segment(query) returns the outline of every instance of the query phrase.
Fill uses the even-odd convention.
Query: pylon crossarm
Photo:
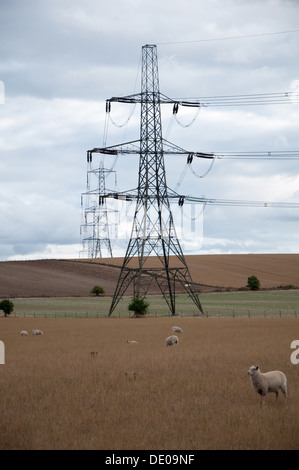
[[[212,153],[197,152],[185,149],[172,143],[165,139],[162,139],[163,145],[163,153],[165,154],[169,154],[190,155],[195,156],[201,158],[214,158],[214,154]]]
[[[135,141],[130,141],[128,142],[107,147],[95,148],[89,151],[89,152],[94,153],[98,153],[114,155],[121,154],[132,154],[136,153],[139,154],[140,150],[140,140],[133,140]]]
[[[134,140],[126,143],[118,144],[111,146],[107,147],[95,148],[88,152],[95,153],[99,153],[111,155],[126,154],[140,154],[140,140]],[[161,153],[169,155],[184,155],[193,156],[199,158],[206,158],[211,159],[215,158],[214,153],[197,152],[195,151],[187,150],[168,141],[162,138],[161,149]],[[148,155],[153,155],[157,154],[157,148],[155,143],[151,146],[147,146],[146,151]]]
[[[184,100],[177,98],[170,98],[164,94],[157,92],[156,95],[156,100],[158,100],[160,104],[171,104],[190,107],[201,107],[203,106],[200,101],[196,98],[192,100]],[[133,104],[140,103],[142,102],[144,98],[143,93],[136,93],[138,94],[126,95],[128,96],[114,97],[106,100],[106,109],[109,113],[111,109],[111,103],[114,102]],[[148,97],[151,98],[151,96],[149,93]]]

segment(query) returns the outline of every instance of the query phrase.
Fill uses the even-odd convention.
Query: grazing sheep
[[[44,334],[41,330],[37,329],[33,329],[35,330],[32,330],[32,334],[35,335],[39,335]]]
[[[264,373],[261,372],[258,366],[253,365],[249,368],[248,373],[250,376],[251,383],[254,390],[261,395],[261,405],[263,405],[266,394],[273,391],[276,395],[276,402],[278,398],[278,391],[280,388],[285,397],[286,400],[287,396],[287,379],[284,373],[280,371],[272,371]]]
[[[137,344],[137,341],[135,340],[125,340],[126,343]]]
[[[23,336],[27,336],[28,334],[28,332],[24,330],[22,330],[20,334]]]
[[[175,332],[178,333],[182,333],[183,331],[181,327],[175,326],[171,328],[173,329],[172,330],[175,334]]]
[[[176,344],[177,346],[179,339],[178,341],[178,337],[174,335],[170,335],[172,336],[167,337],[165,341],[165,345],[168,346],[170,346]]]

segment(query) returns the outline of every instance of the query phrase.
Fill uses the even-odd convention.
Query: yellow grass
[[[107,318],[103,319],[12,318],[0,318],[0,339],[5,343],[5,364],[0,366],[0,449],[135,449],[155,450],[238,449],[299,449],[299,366],[291,363],[291,342],[299,337],[299,320],[293,318],[281,319],[152,318],[132,319]],[[284,371],[288,377],[289,397],[286,405],[281,394],[276,404],[274,394],[267,395],[265,407],[260,408],[260,398],[252,389],[247,371],[252,364],[257,364],[264,371],[276,368]],[[175,323],[185,330],[179,337],[179,346],[165,347],[164,342]],[[44,335],[23,337],[19,333],[23,329],[30,332],[34,327],[44,331]],[[138,341],[137,345],[126,343],[126,339]]]

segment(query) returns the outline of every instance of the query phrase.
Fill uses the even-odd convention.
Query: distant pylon
[[[111,243],[109,235],[109,230],[107,202],[105,197],[106,191],[105,179],[107,174],[111,173],[111,171],[104,168],[103,158],[101,160],[98,168],[93,169],[92,164],[92,151],[87,151],[87,163],[88,167],[87,174],[87,188],[86,193],[83,193],[81,199],[81,204],[83,207],[83,196],[85,196],[85,200],[84,219],[81,228],[83,251],[87,251],[87,256],[91,258],[113,257]],[[91,181],[92,179],[95,180],[92,186]]]
[[[115,291],[109,313],[109,317],[131,283],[133,283],[134,297],[145,297],[153,280],[157,283],[173,315],[175,315],[175,285],[180,282],[202,314],[203,312],[201,305],[176,233],[169,201],[165,170],[161,118],[157,50],[155,45],[144,45],[142,49],[142,63],[141,94],[118,98],[114,98],[110,101],[140,102],[141,106],[139,175],[137,200],[131,235],[128,245]],[[97,149],[103,153],[116,153],[115,148]],[[138,266],[134,265],[132,261],[138,257]]]

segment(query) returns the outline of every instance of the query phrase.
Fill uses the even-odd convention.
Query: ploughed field
[[[0,364],[0,449],[89,449],[122,450],[138,449],[155,450],[236,449],[299,449],[299,366],[291,362],[291,342],[299,337],[299,318],[215,318],[193,317],[107,318],[40,318],[11,316],[0,318],[0,338],[5,346],[5,364]],[[289,397],[286,404],[281,394],[276,404],[274,394],[267,395],[264,408],[260,408],[260,396],[252,389],[247,371],[252,364],[258,365],[262,371],[281,369],[288,378]],[[182,328],[177,346],[166,347],[164,342],[175,324]],[[31,334],[32,329],[40,329],[45,333],[37,337]],[[28,330],[29,336],[20,336],[21,330]],[[129,343],[125,341],[134,339],[138,343]]]
[[[0,298],[33,297],[80,296],[88,296],[93,285],[99,285],[104,288],[105,294],[111,296],[116,286],[122,262],[122,258],[108,258],[92,260],[85,259],[75,260],[44,260],[0,262]],[[238,289],[246,287],[248,276],[255,275],[260,280],[261,288],[271,289],[283,286],[292,286],[299,287],[299,254],[252,254],[247,255],[202,255],[186,256],[186,260],[194,282],[198,284],[200,291],[205,292],[221,289]],[[151,267],[157,267],[157,260],[153,257],[149,260]],[[153,287],[149,293],[158,293],[158,287]],[[176,259],[171,256],[171,261],[175,265]],[[127,294],[131,296],[132,290],[128,289]]]

